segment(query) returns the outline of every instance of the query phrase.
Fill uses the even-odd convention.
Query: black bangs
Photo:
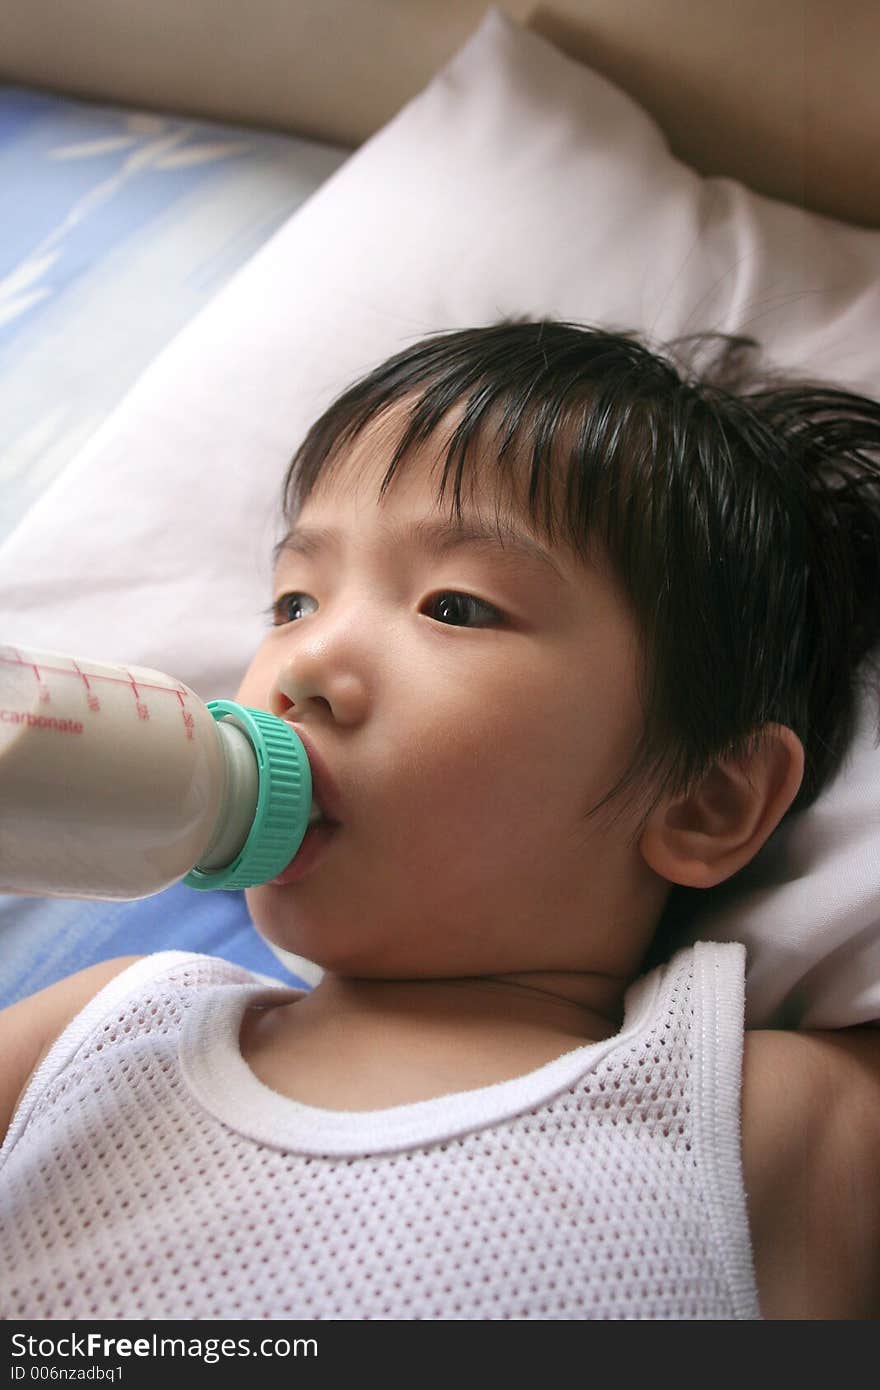
[[[407,411],[379,493],[383,495],[406,460],[455,416],[457,421],[448,429],[438,500],[451,493],[451,511],[461,516],[463,489],[471,466],[492,457],[502,478],[522,497],[529,520],[551,543],[560,542],[581,553],[590,528],[582,524],[586,515],[595,518],[597,471],[583,468],[587,459],[602,460],[608,445],[623,442],[623,425],[640,391],[648,395],[651,375],[676,380],[668,366],[641,346],[633,336],[581,329],[570,325],[543,321],[538,323],[505,323],[488,328],[440,334],[396,355],[344,393],[312,428],[292,463],[285,487],[284,514],[295,517],[328,467],[338,461],[368,425],[404,401]]]
[[[420,448],[442,437],[439,501],[461,516],[464,492],[477,470],[497,469],[498,488],[552,545],[564,545],[585,559],[599,548],[632,607],[643,639],[645,726],[635,759],[600,807],[637,793],[647,813],[663,794],[694,784],[719,756],[745,755],[769,722],[783,723],[798,733],[807,754],[804,781],[793,810],[809,804],[839,765],[853,730],[857,667],[880,639],[880,406],[864,396],[760,374],[752,340],[716,334],[693,335],[655,352],[634,335],[542,319],[437,334],[395,355],[340,396],[309,431],[285,478],[284,511],[291,520],[368,426],[398,406],[380,498]]]

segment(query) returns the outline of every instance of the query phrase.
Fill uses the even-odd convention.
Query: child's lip
[[[321,808],[323,819],[332,824],[341,824],[341,813],[340,794],[335,782],[326,764],[314,744],[311,737],[300,724],[292,720],[287,720],[303,744],[308,758],[312,781],[313,797]]]
[[[286,867],[276,877],[269,881],[274,886],[284,887],[299,881],[311,872],[322,859],[327,848],[340,828],[336,825],[326,822],[318,822],[310,827],[297,853]]]

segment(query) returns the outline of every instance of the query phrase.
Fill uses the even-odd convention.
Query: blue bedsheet
[[[84,444],[155,356],[228,279],[347,157],[348,151],[297,137],[79,101],[36,90],[0,85],[0,542]]]
[[[180,883],[153,897],[127,903],[0,896],[0,1007],[4,1007],[84,967],[115,956],[178,949],[214,954],[299,988],[308,988],[306,981],[289,973],[255,930],[248,915],[243,891],[201,893]]]

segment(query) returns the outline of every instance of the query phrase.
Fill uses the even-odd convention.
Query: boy
[[[237,697],[290,720],[305,744],[322,817],[287,871],[247,895],[253,922],[270,941],[322,965],[325,976],[308,996],[266,987],[232,965],[179,954],[99,965],[6,1012],[7,1114],[25,1086],[4,1152],[5,1316],[503,1318],[874,1317],[880,1308],[880,1039],[875,1032],[742,1034],[743,948],[703,943],[646,974],[674,892],[711,888],[748,864],[786,814],[812,801],[846,752],[857,675],[880,634],[875,598],[880,565],[879,406],[842,392],[793,386],[746,392],[691,378],[629,337],[547,322],[506,324],[431,338],[382,365],[325,411],[295,456],[285,491],[288,532],[278,548],[273,621]]]

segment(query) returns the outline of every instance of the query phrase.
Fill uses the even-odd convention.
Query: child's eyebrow
[[[534,539],[502,521],[493,526],[476,519],[470,519],[460,523],[439,519],[423,519],[403,528],[389,528],[386,533],[388,546],[395,549],[413,545],[436,557],[464,547],[477,547],[491,553],[506,552],[533,567],[549,568],[560,580],[564,580],[563,572],[548,550]],[[339,552],[344,543],[344,533],[336,528],[294,525],[273,549],[273,563],[277,565],[282,555],[290,553],[312,558],[323,552]]]

